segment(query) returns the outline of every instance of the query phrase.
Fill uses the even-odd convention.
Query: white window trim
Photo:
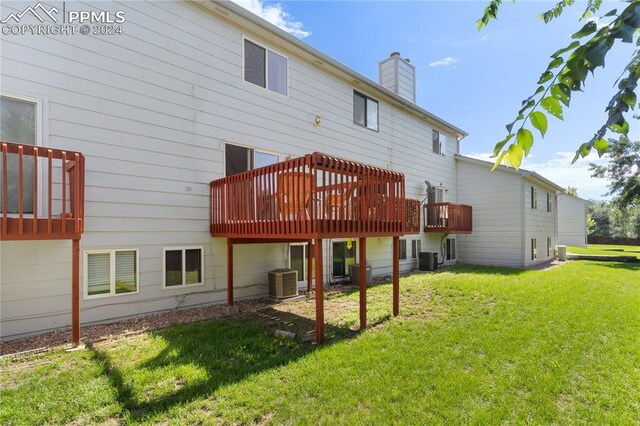
[[[530,241],[530,251],[531,249],[530,257],[530,261],[534,261],[538,260],[538,241],[537,237],[533,237]]]
[[[162,290],[170,290],[194,287],[204,286],[204,276],[205,272],[204,257],[204,246],[177,246],[175,247],[163,247],[162,258]],[[182,252],[182,279],[183,283],[181,285],[167,286],[166,283],[166,251],[175,251],[180,249]],[[193,249],[201,249],[201,276],[202,280],[200,283],[188,284],[185,283],[186,277],[186,250],[190,250]]]
[[[281,153],[260,148],[257,148],[253,146],[248,145],[225,140],[223,143],[222,151],[223,157],[223,161],[224,175],[226,178],[226,146],[227,144],[251,150],[253,150],[254,154],[253,161],[255,166],[255,151],[262,153],[276,156],[279,162],[283,161],[285,156]]]
[[[415,241],[416,247],[416,255],[414,258],[412,255],[411,260],[415,260],[419,259],[419,254],[422,248],[422,239],[420,238],[415,238],[411,240],[411,251],[413,255],[413,246]],[[420,247],[418,247],[418,242],[420,242]]]
[[[444,239],[442,245],[443,261],[448,264],[455,263],[457,262],[458,249],[457,244],[457,238],[454,236],[449,236]],[[447,240],[452,240],[453,242],[455,253],[455,257],[452,259],[446,259],[447,254],[446,245]]]
[[[243,82],[251,87],[256,88],[281,97],[289,98],[290,86],[290,60],[289,56],[269,47],[263,43],[249,37],[243,34],[242,37],[242,42],[241,79]],[[260,86],[245,80],[245,40],[265,49],[265,87]],[[286,94],[282,94],[272,90],[268,89],[268,76],[269,78],[268,69],[268,51],[270,51],[285,58],[287,62]]]
[[[431,133],[432,137],[431,146],[431,153],[440,157],[446,157],[446,141],[447,135],[439,130],[435,128],[432,128],[432,132]],[[434,152],[433,149],[433,132],[437,132],[438,133],[438,137],[439,147],[440,152]]]
[[[401,249],[402,241],[405,241],[405,258],[403,259],[399,257],[399,259],[398,257],[399,262],[403,262],[406,263],[415,260],[410,257],[410,248],[408,242],[407,244],[408,239],[404,238],[400,238],[399,241],[399,256],[402,250]]]
[[[356,93],[365,98],[365,125],[360,124],[355,122],[352,117],[353,124],[361,128],[364,128],[374,132],[379,133],[380,131],[380,104],[381,102],[377,99],[366,94],[358,90],[353,89],[354,94]],[[367,113],[367,101],[370,100],[376,103],[378,107],[377,108],[377,127],[373,128],[368,126]],[[355,104],[354,102],[352,114],[355,115]]]
[[[139,294],[140,290],[140,282],[139,277],[140,273],[139,264],[139,250],[130,248],[122,248],[118,249],[98,250],[84,250],[84,266],[83,270],[84,276],[84,293],[83,300],[87,300],[98,299],[108,297],[116,297]],[[88,295],[88,256],[91,254],[110,254],[110,292],[106,294],[92,295]],[[122,251],[134,251],[136,259],[136,292],[130,292],[117,294],[115,291],[115,253]]]

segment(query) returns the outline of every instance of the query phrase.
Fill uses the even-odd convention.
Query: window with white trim
[[[531,259],[532,261],[537,259],[537,238],[532,238],[531,241]]]
[[[406,260],[407,258],[407,240],[405,239],[400,239],[399,242],[399,260]]]
[[[288,59],[284,56],[279,54],[252,41],[244,39],[244,80],[248,82],[274,92],[287,96],[288,92]]]
[[[163,248],[163,262],[164,268],[163,288],[173,288],[203,284],[203,266],[204,260],[203,256],[204,252],[203,247],[182,247],[178,248]]]
[[[378,101],[354,90],[353,99],[354,103],[353,116],[354,125],[355,124],[365,127],[371,130],[378,131],[379,127],[378,125],[379,117],[379,105]]]
[[[25,145],[37,145],[38,133],[38,103],[10,96],[2,95],[0,99],[0,140]],[[8,154],[7,161],[8,194],[7,205],[8,213],[19,213],[18,187],[19,161],[17,154]],[[33,214],[33,206],[34,166],[31,157],[23,157],[23,214]],[[0,196],[0,211],[3,210],[3,200]],[[3,175],[2,165],[0,161],[0,176]]]
[[[547,212],[552,212],[552,198],[550,193],[548,193],[546,194],[546,198],[547,204],[546,202]]]
[[[85,292],[86,298],[93,298],[125,294],[138,293],[138,249],[123,249],[121,250],[107,250],[85,251]]]
[[[417,259],[419,254],[421,251],[421,240],[417,239],[413,239],[415,240],[412,240],[412,247],[411,251],[412,255],[412,259]]]
[[[454,238],[446,238],[445,243],[445,248],[444,252],[445,256],[445,260],[454,260],[457,258],[456,255],[456,239]]]
[[[530,195],[531,201],[530,199],[531,209],[537,209],[538,207],[538,194],[537,189],[533,186],[531,186],[530,191]]]
[[[551,257],[552,255],[552,241],[550,237],[548,237],[547,240],[547,257]]]
[[[226,143],[225,146],[225,170],[226,176],[230,176],[253,169],[273,164],[279,162],[279,157],[277,154],[237,145]]]
[[[444,155],[446,154],[446,135],[436,130],[432,130],[432,149],[434,153]]]

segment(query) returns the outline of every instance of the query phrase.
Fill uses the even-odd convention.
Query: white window
[[[548,237],[547,240],[547,257],[551,257],[552,255],[552,241],[550,237]]]
[[[354,99],[353,119],[355,124],[362,126],[375,131],[378,131],[379,126],[378,125],[379,106],[378,101],[354,90],[353,101]]]
[[[0,99],[0,140],[25,145],[38,145],[38,106],[37,102],[10,96],[2,95]],[[19,213],[19,199],[18,195],[19,189],[19,160],[17,154],[8,154],[7,163],[8,192],[7,207],[8,214]],[[23,206],[23,214],[33,214],[33,208],[34,165],[31,157],[23,157],[23,188],[22,192]],[[3,210],[2,197],[0,197],[0,211]],[[2,165],[0,161],[0,176],[3,175]]]
[[[445,241],[445,260],[455,260],[456,258],[456,239],[454,238],[447,238]]]
[[[407,258],[407,240],[403,239],[402,239],[400,240],[399,241],[399,260],[406,260]]]
[[[421,251],[421,240],[417,239],[413,239],[415,240],[412,240],[412,249],[411,251],[412,255],[412,259],[417,259],[418,257],[418,255]]]
[[[203,285],[203,266],[204,260],[203,256],[204,252],[203,247],[177,247],[173,248],[163,248],[163,269],[164,273],[163,288],[172,288],[196,285]]]
[[[530,200],[531,205],[531,209],[537,209],[538,205],[538,196],[537,189],[533,186],[531,186],[530,192],[531,202]]]
[[[532,238],[531,241],[531,259],[532,261],[537,259],[537,240],[536,238]]]
[[[248,82],[286,96],[288,92],[288,59],[284,56],[274,52],[249,40],[244,39],[244,80]]]
[[[85,285],[85,298],[95,298],[116,295],[138,293],[138,249],[123,249],[117,250],[85,251],[85,265],[84,269]]]
[[[276,154],[258,150],[251,148],[230,144],[226,143],[225,146],[225,170],[226,176],[232,176],[232,175],[279,162],[279,156]]]
[[[444,155],[446,154],[446,135],[443,133],[436,131],[438,130],[432,130],[432,149],[434,153]]]
[[[547,205],[546,203],[547,208],[547,212],[551,212],[552,211],[552,207],[551,205],[552,201],[551,194],[547,192],[546,197]]]

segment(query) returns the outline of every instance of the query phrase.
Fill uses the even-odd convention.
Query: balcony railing
[[[211,182],[211,234],[216,237],[252,239],[279,239],[283,240],[342,237],[391,236],[418,232],[419,205],[417,200],[406,200],[404,174],[318,153],[305,156],[237,174]]]
[[[50,148],[16,144],[8,142],[1,142],[0,175],[0,240],[78,239],[83,232],[84,206],[84,157],[81,153]]]
[[[446,202],[448,203],[439,203],[427,204],[423,206],[424,220],[424,232],[430,232],[452,233],[463,234],[467,234],[472,232],[472,206]]]

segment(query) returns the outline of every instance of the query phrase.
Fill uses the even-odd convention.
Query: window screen
[[[87,288],[89,296],[94,295],[106,294],[110,293],[110,253],[92,253],[87,255]]]
[[[532,239],[531,240],[531,260],[536,260],[537,258],[537,240],[538,239],[534,238]]]
[[[286,96],[287,94],[287,60],[286,58],[271,51],[268,51],[268,89]]]
[[[265,79],[266,75],[265,56],[266,50],[248,40],[244,40],[244,77],[245,81],[255,84],[261,87],[266,87],[266,81]]]
[[[115,251],[115,290],[116,294],[135,292],[137,291],[137,272],[136,251]]]
[[[421,240],[412,240],[412,256],[410,256],[414,259],[418,258],[418,254],[420,253],[421,249]]]
[[[354,92],[354,123],[359,125],[366,126],[366,117],[365,113],[366,107],[366,97],[360,94],[361,93]]]
[[[432,132],[432,148],[433,152],[439,154],[440,152],[440,144],[439,137],[440,133],[438,131],[434,130]]]
[[[278,163],[279,159],[278,155],[259,151],[255,150],[254,153],[254,168],[257,168]]]
[[[407,258],[407,241],[405,240],[400,240],[399,243],[399,259],[402,260],[406,260]]]
[[[37,109],[35,103],[2,96],[0,96],[0,140],[27,145],[37,145]],[[8,213],[19,213],[19,199],[18,195],[19,189],[19,162],[17,154],[8,154],[7,163],[8,191],[7,208]],[[33,214],[33,196],[34,174],[32,157],[25,157],[23,159],[23,213]],[[0,161],[0,177],[3,173],[3,165]],[[0,211],[3,210],[2,197],[0,197]]]
[[[366,127],[373,130],[378,130],[378,102],[367,97],[366,108],[367,120]]]
[[[193,284],[197,284],[202,283],[202,267],[201,263],[202,253],[201,249],[186,249],[185,252],[185,265],[186,263],[185,278],[186,278],[185,283],[186,285]]]
[[[182,285],[182,250],[166,250],[165,253],[165,286],[169,287]]]
[[[226,143],[225,148],[225,166],[226,176],[230,176],[252,169],[252,156],[251,149]]]

